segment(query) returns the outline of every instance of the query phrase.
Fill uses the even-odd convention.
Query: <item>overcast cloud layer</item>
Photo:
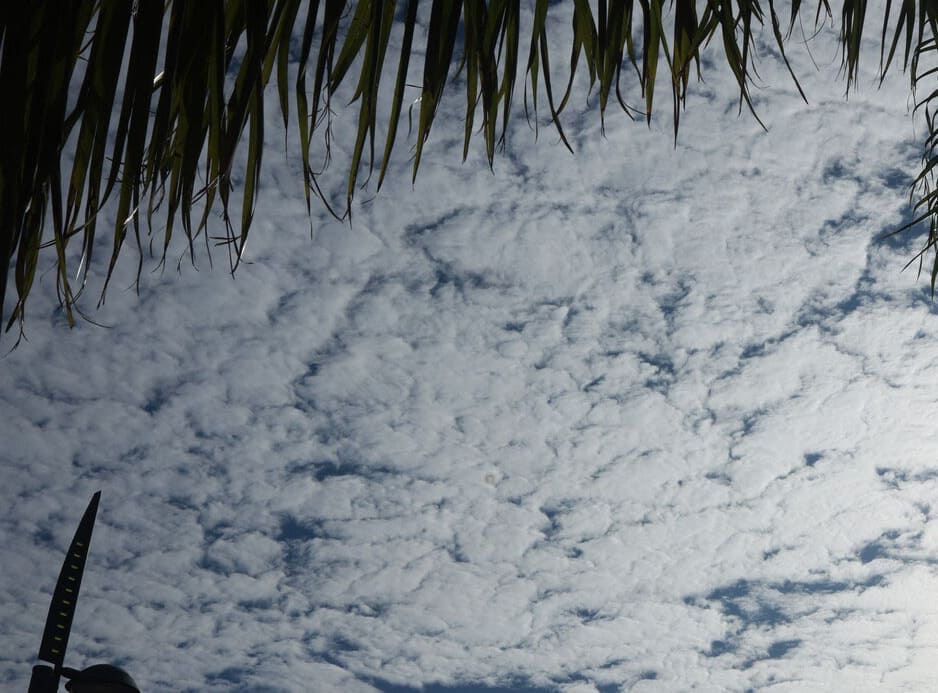
[[[490,174],[477,147],[461,165],[461,99],[447,101],[413,190],[403,142],[392,179],[373,201],[356,204],[351,229],[317,212],[310,241],[297,161],[284,161],[278,114],[271,109],[265,183],[245,264],[232,282],[222,253],[175,273],[178,247],[163,273],[144,274],[140,297],[127,290],[135,263],[128,257],[96,321],[67,331],[57,310],[51,272],[33,296],[25,343],[0,362],[0,565],[0,680],[6,690],[24,690],[64,550],[92,492],[104,492],[66,663],[77,668],[105,660],[127,667],[145,691],[407,691],[419,685],[529,687],[552,692],[922,690],[936,687],[938,522],[935,517],[938,320],[925,281],[899,269],[917,248],[911,239],[885,244],[873,238],[902,222],[921,141],[908,114],[908,79],[898,73],[877,91],[878,44],[868,44],[858,91],[844,101],[835,42],[821,36],[813,45],[818,72],[803,49],[791,49],[811,104],[803,103],[770,49],[762,54],[756,104],[768,133],[745,113],[737,119],[737,93],[727,74],[704,67],[708,83],[695,86],[674,148],[666,93],[651,128],[612,112],[603,139],[596,114],[583,98],[564,120],[578,154],[568,154],[545,126],[537,144],[519,112],[507,151]],[[338,112],[340,134],[352,111]]]

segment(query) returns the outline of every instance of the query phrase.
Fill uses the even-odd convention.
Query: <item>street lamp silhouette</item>
[[[129,674],[118,667],[107,664],[97,664],[80,671],[63,666],[64,658],[101,492],[97,491],[93,496],[76,531],[62,567],[53,595],[37,659],[53,664],[38,664],[33,667],[28,693],[57,693],[61,676],[69,680],[65,687],[69,693],[140,693],[137,685]]]

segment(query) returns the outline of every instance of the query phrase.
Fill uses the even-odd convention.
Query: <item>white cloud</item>
[[[26,343],[6,358],[0,376],[3,524],[3,681],[23,689],[62,552],[90,492],[103,488],[102,506],[69,652],[72,667],[108,659],[126,666],[146,690],[372,690],[381,685],[526,682],[550,690],[904,690],[931,685],[934,489],[933,311],[915,277],[897,272],[914,246],[874,243],[905,212],[894,169],[916,166],[902,77],[874,91],[869,71],[847,104],[829,66],[815,72],[797,58],[812,105],[799,102],[781,69],[766,59],[757,103],[770,132],[736,112],[733,84],[713,71],[693,96],[675,149],[665,113],[650,128],[610,113],[604,140],[590,108],[566,125],[579,152],[571,157],[545,128],[536,148],[520,119],[493,176],[474,153],[459,165],[458,103],[440,116],[415,187],[409,184],[406,147],[399,147],[394,175],[374,201],[356,207],[352,228],[317,217],[312,242],[295,170],[280,158],[281,137],[273,136],[249,259],[232,283],[222,266],[145,276],[141,298],[124,291],[131,267],[123,267],[100,317],[111,330],[84,324],[67,333],[53,314],[54,287],[40,285]]]

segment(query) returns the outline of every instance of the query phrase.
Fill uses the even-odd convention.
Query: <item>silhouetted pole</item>
[[[62,666],[75,610],[101,492],[97,491],[92,497],[73,538],[64,562],[54,591],[37,659],[53,664],[38,664],[33,667],[28,693],[57,693],[61,676],[71,679],[65,688],[72,693],[140,693],[135,681],[125,672],[116,666],[103,664],[95,665],[80,671]]]

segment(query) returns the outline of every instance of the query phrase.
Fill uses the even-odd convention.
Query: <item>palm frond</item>
[[[480,132],[490,166],[508,128],[522,48],[522,29],[528,36],[524,97],[537,115],[539,94],[545,96],[550,120],[564,145],[572,149],[561,122],[576,74],[584,64],[603,122],[612,93],[626,114],[652,116],[656,83],[666,74],[671,86],[674,133],[677,137],[692,69],[700,79],[701,53],[715,39],[738,86],[740,103],[758,119],[750,93],[756,32],[768,21],[780,54],[801,96],[805,97],[784,48],[802,11],[802,0],[792,0],[786,32],[773,0],[573,0],[571,44],[564,89],[555,91],[551,7],[547,0],[536,0],[525,20],[518,0],[475,2],[432,0],[423,15],[418,0],[347,3],[343,0],[203,0],[187,3],[171,0],[37,0],[5,4],[0,14],[0,152],[0,320],[11,266],[16,296],[6,327],[23,326],[27,301],[40,260],[52,249],[60,300],[70,325],[90,267],[97,263],[99,220],[112,226],[113,240],[101,300],[131,232],[138,251],[138,282],[145,246],[156,240],[163,260],[179,224],[194,262],[197,238],[208,243],[208,226],[219,201],[231,271],[237,267],[252,224],[262,170],[265,95],[271,80],[285,128],[295,119],[308,213],[314,197],[332,211],[318,184],[322,169],[311,164],[314,136],[320,131],[328,165],[332,100],[357,64],[358,119],[346,184],[344,216],[348,214],[364,168],[379,170],[378,189],[385,179],[398,133],[418,27],[426,22],[413,169],[414,178],[446,88],[458,73],[465,96],[463,159],[467,157],[473,133]],[[888,0],[881,30],[880,73],[885,77],[902,45],[902,68],[910,70],[912,88],[920,93],[938,72],[923,67],[938,51],[938,4],[926,0]],[[931,220],[926,250],[938,247],[938,218],[936,88],[920,101],[928,128],[923,167],[912,188],[918,219]],[[842,68],[849,89],[856,79],[868,12],[866,0],[844,0],[841,15]],[[642,110],[626,104],[622,88],[624,66],[642,95]],[[387,55],[394,31],[402,35],[393,84],[381,81],[394,68]],[[245,148],[247,165],[237,191],[232,174],[237,154]],[[813,19],[815,27],[832,15],[828,0],[819,0]],[[380,110],[382,87],[391,91],[389,113]],[[114,218],[98,219],[112,197],[116,202]],[[299,62],[291,101],[290,60]],[[66,152],[73,152],[71,169],[63,172]],[[379,153],[374,149],[381,130],[386,133]],[[77,255],[76,287],[69,279]],[[936,252],[932,288],[938,272]]]

